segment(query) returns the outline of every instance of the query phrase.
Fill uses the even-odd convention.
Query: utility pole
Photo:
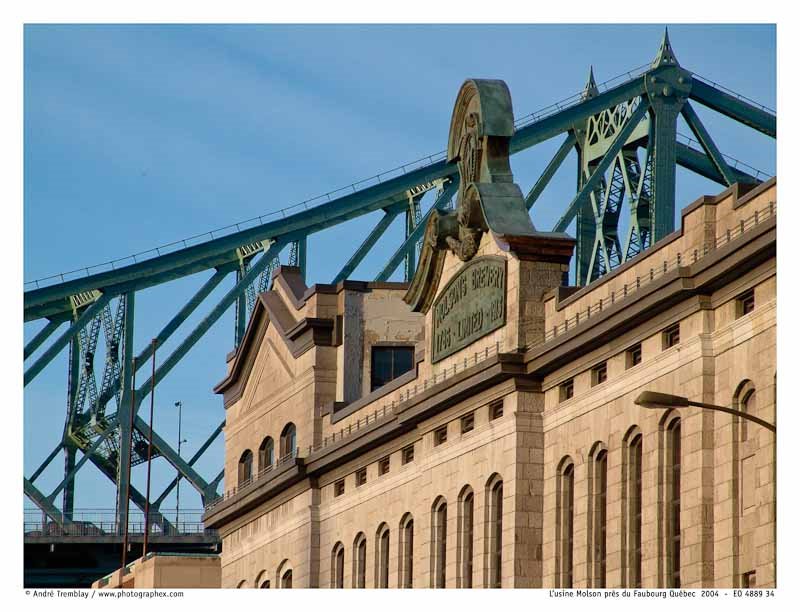
[[[177,451],[179,458],[181,455],[181,444],[187,440],[182,439],[181,431],[182,415],[182,401],[176,401],[175,405],[178,409],[178,442]],[[182,474],[178,473],[176,489],[176,525],[180,532],[179,521],[180,485],[180,483]]]

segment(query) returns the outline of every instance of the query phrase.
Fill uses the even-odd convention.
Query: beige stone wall
[[[688,396],[693,399],[726,406],[733,405],[735,389],[744,381],[751,380],[756,390],[755,415],[775,423],[774,405],[775,351],[775,264],[766,264],[711,297],[706,305],[697,300],[684,311],[618,338],[545,380],[545,502],[544,506],[545,586],[555,586],[557,466],[568,455],[575,463],[575,511],[574,586],[589,587],[591,556],[588,532],[590,450],[598,441],[608,447],[607,585],[622,586],[622,439],[635,426],[643,433],[643,576],[645,586],[667,586],[663,537],[659,537],[664,510],[659,506],[664,497],[659,472],[663,444],[661,426],[666,410],[645,410],[632,402],[645,389]],[[774,475],[772,433],[750,422],[747,427],[750,438],[736,450],[735,433],[739,428],[728,415],[691,408],[682,410],[682,447],[681,518],[682,526],[681,577],[683,587],[739,586],[742,573],[755,569],[757,585],[774,585]],[[734,320],[735,296],[755,285],[756,311]],[[682,340],[678,346],[662,350],[660,329],[679,320]],[[626,370],[625,349],[640,340],[643,347],[643,363]],[[609,380],[592,388],[591,367],[606,359]],[[559,385],[572,377],[575,391],[574,398],[559,403]],[[741,460],[750,461],[747,486],[741,484]],[[742,487],[754,487],[746,509],[741,508]]]
[[[642,390],[661,391],[723,406],[738,405],[744,392],[753,391],[746,409],[766,421],[775,422],[776,338],[776,278],[774,258],[745,273],[732,274],[710,294],[686,296],[636,326],[575,350],[575,357],[531,377],[510,378],[425,418],[403,434],[296,484],[223,527],[222,584],[228,587],[259,585],[267,575],[275,588],[283,571],[291,566],[294,586],[331,587],[333,547],[340,541],[345,550],[344,585],[353,587],[354,541],[360,532],[367,538],[366,587],[376,586],[377,534],[384,523],[390,532],[389,587],[399,586],[399,526],[406,513],[414,517],[414,588],[432,586],[432,508],[441,495],[447,502],[446,587],[459,587],[459,497],[467,485],[475,495],[473,587],[488,584],[487,482],[493,477],[503,480],[502,587],[553,587],[558,584],[557,473],[566,457],[575,465],[573,586],[594,586],[601,570],[595,559],[597,480],[591,468],[599,450],[607,453],[605,585],[611,587],[628,586],[629,547],[624,476],[626,437],[633,431],[642,434],[642,584],[649,588],[669,585],[667,426],[675,416],[681,418],[681,587],[740,587],[743,573],[754,571],[756,586],[774,586],[775,509],[774,442],[773,434],[751,422],[745,426],[729,415],[690,407],[679,411],[647,410],[633,403]],[[491,237],[484,235],[478,255],[507,255],[507,325],[435,365],[429,362],[430,312],[422,329],[399,301],[402,291],[336,295],[337,312],[353,296],[352,321],[344,321],[346,347],[315,347],[295,361],[269,329],[242,398],[229,409],[226,430],[226,477],[246,445],[256,451],[265,432],[279,432],[286,418],[297,423],[301,455],[312,437],[315,443],[422,389],[479,361],[499,346],[504,353],[542,342],[549,326],[626,284],[654,262],[715,239],[776,197],[774,184],[735,203],[732,194],[701,203],[685,215],[682,236],[643,256],[626,272],[596,282],[580,299],[559,311],[545,293],[560,283],[562,266],[522,261],[499,251]],[[382,340],[415,342],[427,352],[417,378],[336,423],[317,415],[322,402],[343,398],[348,372],[357,372],[361,395],[369,390],[369,348]],[[736,299],[753,287],[756,310],[740,317]],[[678,323],[681,342],[665,349],[663,329]],[[448,254],[440,289],[462,265]],[[641,342],[642,363],[630,367],[626,351]],[[593,385],[592,368],[605,361],[608,380]],[[461,417],[475,411],[475,430],[461,435]],[[490,421],[490,404],[503,400],[503,417]],[[446,425],[447,442],[435,446],[433,432]],[[562,401],[560,386],[573,381],[574,397]],[[402,465],[402,449],[414,444],[414,461]],[[390,473],[378,475],[378,461],[390,457]],[[366,467],[367,483],[356,487],[356,472]],[[360,362],[346,366],[349,352],[362,355]],[[344,480],[344,494],[334,496],[335,483]],[[313,308],[331,308],[323,298]]]
[[[656,279],[663,270],[665,261],[670,271],[675,268],[679,253],[681,257],[681,265],[690,265],[694,260],[694,250],[698,251],[697,258],[702,257],[704,244],[713,251],[712,243],[725,240],[728,230],[732,230],[732,239],[738,237],[742,221],[746,223],[746,230],[752,227],[755,213],[759,210],[759,221],[763,222],[769,215],[770,202],[776,203],[778,186],[774,183],[762,191],[740,197],[738,201],[730,191],[717,202],[710,198],[709,202],[701,204],[683,216],[683,225],[679,237],[632,260],[635,262],[624,270],[593,283],[590,290],[582,290],[579,298],[572,300],[565,308],[557,308],[556,300],[552,296],[545,304],[546,315],[545,330],[551,332],[554,327],[563,327],[565,320],[572,326],[577,315],[580,322],[586,318],[587,308],[591,308],[591,316],[595,315],[602,298],[604,309],[612,305],[612,292],[615,303],[637,289],[637,278],[639,287],[649,282],[651,268]]]

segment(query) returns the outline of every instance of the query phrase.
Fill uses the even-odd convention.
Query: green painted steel
[[[408,252],[412,249],[416,248],[416,245],[423,235],[425,227],[432,211],[444,209],[447,204],[455,194],[458,188],[458,181],[455,180],[450,182],[446,185],[444,190],[437,198],[433,205],[421,219],[412,232],[408,235],[403,243],[389,259],[388,263],[384,267],[375,277],[375,281],[383,282],[389,279],[396,269],[405,258]]]
[[[24,359],[26,359],[36,351],[37,349],[66,319],[61,317],[49,321],[42,330],[35,335],[33,339],[24,346]]]
[[[564,141],[525,198],[525,205],[529,211],[546,187],[569,153],[575,148],[576,140],[575,136],[573,132],[569,132]]]
[[[695,136],[714,165],[718,173],[721,175],[727,186],[731,186],[736,182],[736,178],[733,172],[723,157],[710,135],[692,107],[690,103],[686,102],[683,106],[681,111],[684,118]]]
[[[555,225],[552,231],[557,232],[565,232],[578,210],[588,198],[590,193],[598,184],[606,171],[627,140],[630,135],[644,117],[648,109],[647,104],[641,102],[616,137],[612,145],[594,169],[593,174],[586,180],[578,193],[568,206],[566,211]]]
[[[332,281],[335,284],[349,277],[356,268],[375,245],[399,214],[399,211],[390,212],[386,211],[373,229],[368,235],[350,259],[346,263]]]
[[[50,361],[69,343],[71,339],[83,329],[102,309],[110,300],[112,296],[104,294],[87,308],[69,328],[45,351],[43,355],[32,364],[24,374],[24,386],[27,386]]]
[[[695,77],[693,81],[690,98],[710,108],[763,133],[768,136],[776,138],[776,129],[777,117],[764,108],[759,108],[712,86]]]

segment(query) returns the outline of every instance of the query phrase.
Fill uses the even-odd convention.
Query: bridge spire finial
[[[671,46],[668,34],[668,29],[665,25],[665,28],[661,44],[657,54],[651,66],[653,68],[669,65],[674,66],[678,66],[679,64]]]
[[[588,77],[586,84],[582,93],[581,99],[584,100],[592,98],[599,94],[599,90],[598,90],[593,72],[593,67],[594,66],[590,65],[590,69]]]

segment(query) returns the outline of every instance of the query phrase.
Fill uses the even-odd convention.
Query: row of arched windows
[[[288,559],[285,559],[279,566],[275,575],[275,584],[271,584],[270,576],[267,570],[261,571],[255,579],[254,588],[266,589],[274,587],[277,588],[293,588],[293,571]],[[237,588],[247,588],[247,580],[242,580],[238,583]]]
[[[253,453],[250,449],[245,450],[239,459],[238,468],[238,486],[242,486],[250,481],[256,473],[261,473],[271,468],[275,462],[275,451],[273,438],[268,435],[262,442],[258,451],[258,459],[257,472],[254,472]],[[296,426],[290,422],[283,428],[280,438],[279,458],[294,455],[297,446],[296,437]]]
[[[629,429],[623,439],[621,485],[622,543],[622,588],[642,588],[642,432],[635,426]],[[665,541],[664,552],[668,562],[666,575],[667,587],[680,588],[680,572],[681,528],[680,523],[681,501],[681,419],[676,413],[668,413],[662,423],[663,447],[661,471],[664,479],[663,518]],[[606,588],[608,476],[608,450],[602,442],[597,442],[591,449],[587,466],[587,550],[587,580],[589,588]],[[556,486],[555,562],[556,566],[556,588],[573,588],[575,499],[575,464],[570,456],[566,456],[559,462]]]
[[[503,515],[503,480],[498,474],[494,474],[486,483],[485,547],[486,559],[484,581],[486,586],[496,588],[501,586],[502,573]],[[475,494],[468,484],[460,492],[457,503],[457,537],[456,558],[457,586],[464,588],[473,587],[474,531]],[[447,551],[448,504],[445,497],[439,495],[431,506],[430,588],[445,588],[447,580]],[[397,587],[402,588],[412,588],[414,568],[414,517],[407,512],[398,524],[397,535],[398,566]],[[390,583],[389,567],[393,537],[389,525],[384,522],[376,530],[374,543],[375,553],[374,583],[377,588],[388,588]],[[368,537],[360,531],[354,539],[352,549],[352,588],[364,588],[366,584]],[[345,545],[340,541],[333,546],[331,553],[331,588],[345,588]]]

